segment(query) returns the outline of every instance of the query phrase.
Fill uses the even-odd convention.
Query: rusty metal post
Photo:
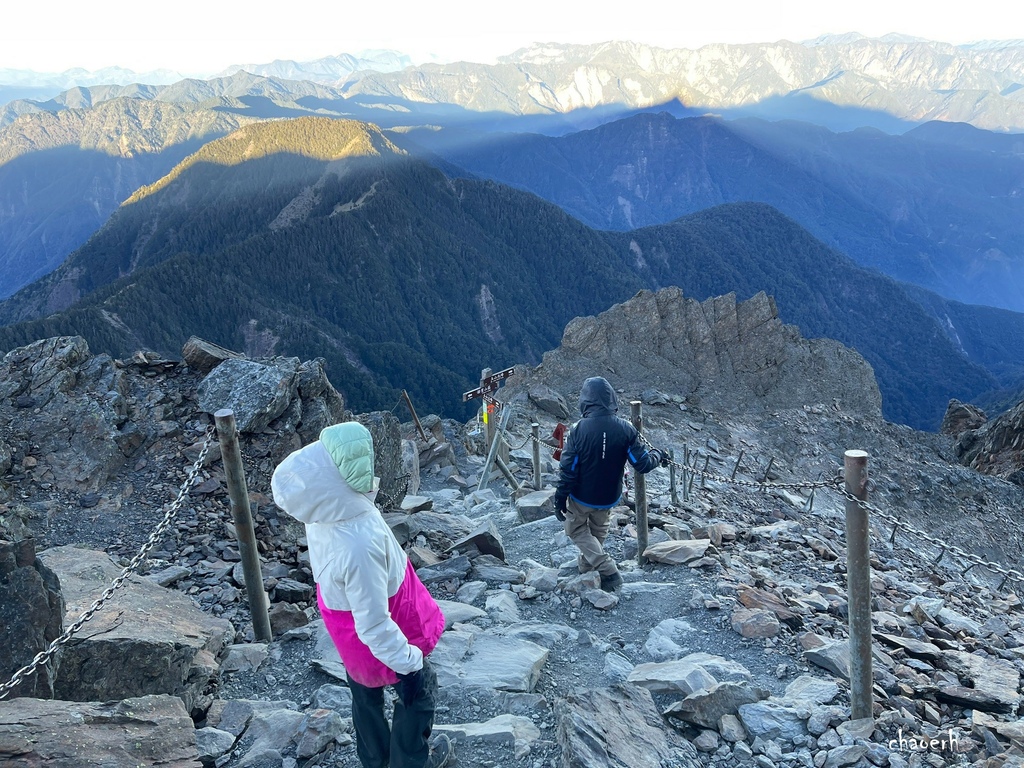
[[[638,546],[637,562],[641,566],[647,562],[644,553],[648,546],[648,516],[646,486],[646,478],[642,473],[634,472],[635,480],[635,505]],[[642,402],[638,401],[631,401],[631,421],[636,430],[643,435]]]
[[[405,389],[402,390],[402,395],[412,416],[414,422],[424,442],[429,442],[426,434],[418,418],[418,416],[413,405],[410,397]]]
[[[867,510],[857,501],[847,498],[846,509],[847,566],[850,648],[851,718],[855,720],[873,717],[872,678],[870,555],[869,550],[869,524]],[[867,501],[868,454],[861,450],[847,450],[844,455],[845,491],[861,501]]]
[[[535,422],[531,424],[532,438],[532,450],[534,483],[534,488],[539,491],[542,487],[541,483],[540,446],[539,424]]]
[[[267,595],[264,588],[245,476],[238,440],[234,415],[231,409],[221,409],[214,414],[238,544],[242,562],[247,595],[256,640],[269,643],[272,639]]]

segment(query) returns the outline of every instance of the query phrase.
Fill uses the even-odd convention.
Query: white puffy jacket
[[[354,490],[342,476],[352,477],[350,471],[355,465],[333,449],[330,453],[321,440],[288,455],[275,471],[271,485],[276,505],[305,524],[311,565],[323,602],[328,608],[352,612],[357,634],[378,660],[397,673],[406,674],[422,668],[423,655],[420,649],[410,644],[389,613],[388,600],[397,593],[405,577],[407,557],[373,502],[376,487],[364,494]],[[372,474],[372,442],[370,448],[370,470]],[[357,462],[366,456],[355,456]],[[362,479],[353,483],[362,486]],[[357,445],[356,452],[365,451]]]

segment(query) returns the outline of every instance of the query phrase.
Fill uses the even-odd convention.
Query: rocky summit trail
[[[542,490],[513,492],[498,472],[478,491],[486,447],[479,424],[424,417],[425,436],[390,412],[348,414],[317,361],[249,360],[188,348],[183,363],[142,355],[125,362],[91,354],[78,339],[49,340],[9,354],[3,361],[0,433],[4,458],[0,596],[1,638],[13,671],[55,637],[54,615],[70,624],[140,549],[194,465],[199,471],[172,523],[126,586],[14,697],[0,701],[0,755],[12,765],[357,766],[343,671],[318,619],[301,528],[272,505],[268,480],[278,461],[334,420],[358,417],[374,434],[386,518],[446,615],[449,626],[431,657],[441,684],[436,725],[456,742],[456,766],[659,768],[704,765],[778,767],[1019,765],[1024,751],[1020,674],[1024,669],[1024,612],[1017,582],[964,559],[962,552],[1018,568],[1024,488],[960,465],[952,436],[921,433],[882,421],[869,375],[841,376],[830,364],[858,365],[852,353],[809,344],[776,322],[769,305],[718,301],[713,312],[690,305],[688,328],[712,317],[699,347],[689,347],[659,324],[657,302],[643,296],[621,311],[638,338],[657,339],[635,355],[615,316],[574,320],[561,346],[535,368],[519,367],[498,393],[508,418],[509,467],[524,487],[533,483],[532,423],[539,423]],[[555,468],[548,441],[557,423],[572,422],[576,392],[585,375],[606,375],[619,390],[620,414],[641,401],[645,438],[676,455],[675,502],[667,468],[648,474],[649,562],[638,565],[634,482],[614,517],[607,548],[620,564],[625,584],[611,595],[576,568],[576,551],[550,512]],[[846,449],[869,453],[871,523],[874,721],[851,721],[844,499],[834,481]],[[244,425],[241,443],[275,640],[254,642],[219,450],[197,463],[211,418],[227,397]],[[804,372],[759,372],[755,347]],[[685,387],[671,372],[686,367]]]

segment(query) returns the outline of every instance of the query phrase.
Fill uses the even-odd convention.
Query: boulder
[[[479,687],[504,691],[531,692],[539,679],[542,668],[549,654],[548,650],[532,642],[499,635],[490,631],[472,632],[456,628],[444,633],[429,659],[436,670],[440,686],[459,685],[471,688]]]
[[[237,428],[240,433],[259,433],[289,408],[298,391],[299,358],[279,358],[264,362],[240,359],[227,359],[219,365],[200,382],[198,389],[200,409],[211,414],[223,409],[233,410]]]
[[[567,420],[570,416],[570,411],[565,399],[562,395],[550,387],[537,381],[528,388],[528,400],[541,410],[559,420]]]
[[[102,766],[106,768],[137,768],[141,766],[158,766],[162,768],[201,768],[194,725],[181,700],[177,696],[151,695],[118,701],[96,702],[75,702],[21,698],[5,702],[0,709],[0,762],[12,767],[49,766],[53,768],[77,768],[81,766]]]
[[[203,614],[187,596],[159,586],[144,578],[132,576],[65,646],[56,685],[56,696],[73,701],[105,701],[164,693],[180,697],[190,713],[218,669],[218,657],[236,633],[228,621]],[[43,551],[38,558],[58,576],[66,604],[66,622],[75,621],[123,571],[104,553],[64,546]]]
[[[582,768],[662,768],[666,765],[699,765],[696,750],[688,741],[665,726],[649,692],[631,685],[618,684],[608,688],[581,691],[558,700],[554,706],[558,742],[562,753],[561,765]]]
[[[530,522],[546,518],[554,514],[553,503],[552,499],[556,490],[552,488],[529,493],[517,499],[515,503],[520,519],[525,522]]]
[[[224,361],[230,359],[244,359],[245,355],[224,348],[195,336],[191,336],[182,347],[182,359],[190,368],[202,374],[206,375]]]
[[[389,411],[379,411],[355,416],[357,420],[369,430],[373,439],[374,451],[374,473],[381,481],[376,501],[388,509],[400,509],[407,487],[402,468],[402,441],[400,427],[397,417]]]
[[[973,405],[964,403],[956,399],[950,399],[940,427],[940,433],[956,438],[966,431],[978,429],[987,421],[987,417],[983,410]]]

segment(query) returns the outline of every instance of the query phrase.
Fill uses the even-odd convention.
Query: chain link
[[[106,590],[92,604],[62,635],[54,640],[47,648],[36,655],[30,663],[16,672],[10,681],[0,686],[0,699],[4,698],[22,682],[50,659],[87,622],[91,619],[114,593],[140,565],[163,533],[173,520],[202,467],[213,441],[214,429],[210,427],[199,455],[182,484],[177,497],[168,507],[163,519],[153,531],[141,549]]]
[[[685,465],[670,459],[665,456],[665,464],[713,481],[731,485],[761,489],[785,489],[812,490],[820,488],[837,488],[839,480],[838,474],[832,478],[816,481],[811,481],[780,483],[764,481],[760,482],[741,480],[720,475]],[[656,448],[643,434],[638,434],[641,441],[651,450]]]
[[[1024,574],[1012,568],[1005,568],[983,558],[978,555],[968,552],[935,537],[926,532],[898,519],[866,501],[862,500],[843,488],[838,488],[839,492],[849,501],[857,503],[862,508],[878,517],[891,525],[896,529],[901,529],[930,543],[944,552],[948,552],[971,563],[971,567],[980,566],[996,572],[1003,575],[1006,579],[1024,583]]]

